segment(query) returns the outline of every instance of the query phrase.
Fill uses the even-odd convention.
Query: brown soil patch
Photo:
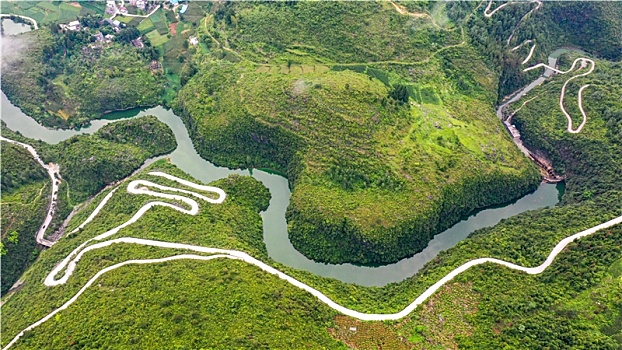
[[[405,336],[413,342],[415,349],[441,348],[446,349],[459,349],[454,337],[458,335],[469,337],[473,332],[474,328],[470,322],[472,317],[478,310],[480,295],[472,290],[472,283],[453,283],[444,286],[414,313],[418,313],[418,317],[408,318],[396,326],[396,331]]]
[[[50,110],[51,113],[56,115],[60,117],[65,120],[68,120],[70,116],[70,114],[66,111],[62,109],[59,110],[55,112],[51,112]]]
[[[177,31],[176,32],[176,28],[178,24],[178,22],[176,22],[169,25],[169,30],[172,36],[176,35]]]
[[[412,344],[406,339],[398,335],[392,328],[379,321],[366,322],[347,316],[340,315],[335,317],[335,328],[329,328],[328,331],[333,337],[343,342],[348,346],[355,349],[376,349],[407,350],[412,349]]]

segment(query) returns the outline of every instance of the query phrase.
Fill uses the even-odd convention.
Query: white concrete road
[[[153,206],[164,206],[189,215],[196,215],[200,209],[195,199],[175,194],[157,192],[148,188],[152,188],[181,193],[214,204],[222,203],[227,196],[221,189],[197,184],[160,172],[152,172],[148,175],[163,177],[199,191],[215,192],[219,198],[214,198],[192,191],[160,185],[148,180],[133,180],[127,186],[128,193],[150,195],[155,197],[176,200],[188,205],[189,210],[166,202],[156,201],[149,202],[142,207],[126,222],[83,243],[73,251],[51,271],[44,281],[45,286],[54,286],[66,283],[68,279],[74,272],[78,262],[85,253],[119,243],[134,244],[164,248],[188,250],[192,252],[215,255],[206,256],[190,254],[184,254],[155,259],[128,260],[105,268],[96,273],[76,294],[61,306],[17,334],[3,349],[7,349],[14,345],[25,332],[34,329],[74,303],[99,277],[108,272],[127,265],[160,263],[174,260],[189,259],[205,261],[220,258],[239,260],[256,266],[266,272],[272,274],[313,295],[319,300],[340,313],[365,321],[397,320],[407,316],[445,284],[461,273],[474,266],[487,263],[493,263],[530,274],[539,274],[552,264],[556,256],[571,242],[599,231],[622,223],[622,216],[567,237],[557,244],[543,263],[536,267],[525,267],[494,258],[482,258],[471,260],[456,268],[429,288],[400,312],[392,314],[367,314],[350,309],[338,304],[316,289],[254,258],[245,252],[193,245],[128,237],[122,237],[110,240],[104,240],[137,221]],[[107,195],[81,227],[91,221],[103,209],[114,191]],[[59,279],[55,277],[64,270],[64,274]],[[87,245],[94,241],[101,241],[98,243]]]
[[[21,15],[11,14],[0,14],[0,18],[10,18],[11,16],[20,17],[29,21],[33,24],[34,29],[36,30],[38,29],[38,25],[36,21],[33,18]]]
[[[531,67],[524,69],[525,72],[542,67],[558,74],[566,74],[573,71],[576,69],[578,71],[585,68],[589,63],[590,67],[585,73],[577,74],[567,79],[563,85],[561,90],[559,102],[560,108],[567,119],[568,125],[566,130],[570,133],[576,134],[580,132],[587,122],[587,116],[583,108],[582,97],[584,89],[590,86],[589,84],[583,85],[580,89],[578,95],[578,105],[583,119],[579,126],[575,129],[573,129],[573,123],[572,118],[565,108],[563,103],[566,91],[566,88],[569,82],[576,78],[586,76],[592,73],[595,68],[595,63],[593,60],[582,57],[574,60],[572,65],[567,71],[562,71],[554,67],[541,63]],[[576,67],[578,63],[580,66]]]
[[[45,219],[42,225],[36,234],[36,242],[44,246],[50,247],[55,243],[44,238],[46,230],[47,230],[52,220],[56,206],[59,186],[61,178],[58,165],[51,163],[47,165],[43,162],[33,147],[29,145],[0,136],[0,141],[5,141],[24,148],[29,151],[38,163],[47,171],[52,183],[52,191],[47,214]]]

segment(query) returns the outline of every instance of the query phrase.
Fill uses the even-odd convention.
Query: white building
[[[76,20],[76,21],[69,22],[68,24],[60,24],[61,29],[65,30],[76,31],[80,30],[80,22]]]

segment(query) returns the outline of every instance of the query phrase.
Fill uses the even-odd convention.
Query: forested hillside
[[[236,64],[207,55],[197,59],[197,72],[182,89],[173,105],[186,122],[197,149],[202,156],[222,166],[271,168],[287,174],[293,193],[287,216],[290,227],[290,238],[297,249],[314,260],[336,263],[349,262],[370,264],[394,262],[423,249],[434,234],[450,226],[472,210],[509,201],[534,189],[539,180],[535,167],[515,149],[493,112],[497,74],[486,67],[480,56],[466,41],[464,31],[447,20],[442,26],[431,16],[414,17],[400,14],[390,4],[333,2],[316,4],[302,3],[231,3],[214,5],[205,34],[218,40],[230,53],[234,51],[241,62]],[[337,23],[350,23],[361,28],[362,35],[352,35],[349,27]],[[323,15],[333,22],[317,21]],[[249,61],[263,63],[249,67]],[[329,32],[327,25],[337,29]],[[311,35],[323,31],[326,35]]]
[[[568,77],[558,76],[548,83],[538,88],[525,98],[538,95],[538,98],[527,104],[517,113],[513,120],[523,133],[525,142],[531,147],[540,151],[552,160],[557,172],[567,175],[567,187],[570,191],[564,198],[564,202],[571,203],[594,197],[611,190],[622,190],[622,181],[620,177],[622,170],[622,102],[619,95],[622,90],[622,66],[619,62],[615,63],[599,60],[592,75],[577,79],[568,85],[564,104],[573,119],[574,126],[580,123],[582,118],[577,102],[578,89],[585,84],[591,84],[583,93],[583,103],[587,116],[586,126],[579,134],[572,134],[559,131],[567,128],[568,121],[559,108],[559,96],[562,85]]]
[[[67,32],[60,31],[57,25],[50,25],[35,31],[3,38],[2,89],[11,101],[39,122],[47,126],[72,128],[81,126],[109,111],[122,110],[137,107],[155,105],[159,103],[163,92],[163,79],[159,73],[149,68],[151,54],[148,49],[138,50],[126,42],[121,41],[107,44],[96,42],[93,36],[99,29],[106,32],[105,28],[93,28],[93,31]],[[82,20],[92,26],[99,25],[96,19]]]
[[[55,145],[51,145],[25,138],[8,130],[3,123],[2,133],[5,137],[34,145],[38,152],[45,162],[52,162],[60,166],[60,173],[63,178],[59,191],[56,215],[47,232],[51,234],[59,227],[64,219],[74,207],[94,195],[105,186],[128,176],[148,159],[175,150],[176,144],[172,132],[168,127],[152,116],[148,116],[114,123],[105,126],[93,135],[79,135]],[[39,252],[36,247],[35,234],[41,225],[50,201],[51,184],[48,175],[27,150],[18,146],[2,143],[2,295],[6,292],[36,258]]]
[[[447,14],[452,20],[464,24],[472,43],[501,74],[498,92],[500,99],[515,91],[534,78],[534,72],[523,73],[521,63],[529,51],[529,45],[514,51],[510,50],[528,40],[537,46],[530,65],[541,62],[546,62],[546,57],[554,50],[561,47],[573,47],[582,49],[598,57],[619,61],[622,57],[622,3],[605,1],[597,2],[571,1],[545,3],[540,7],[534,2],[513,3],[501,9],[489,18],[482,15],[487,2],[458,1],[448,3]],[[491,11],[504,4],[500,2],[492,2]],[[471,15],[474,10],[478,11],[478,16]]]
[[[43,220],[48,206],[51,187],[47,174],[33,158],[26,149],[2,141],[1,150],[1,180],[2,184],[1,199],[1,239],[0,243],[1,271],[1,291],[3,295],[23,273],[28,265],[35,260],[39,252],[36,246],[35,235]]]
[[[86,251],[65,284],[48,287],[42,282],[57,264],[85,241],[126,222],[144,205],[162,200],[170,205],[151,208],[137,221],[111,236],[239,250],[311,286],[342,306],[365,313],[397,313],[457,267],[475,259],[489,257],[528,267],[540,266],[562,239],[622,215],[622,2],[512,2],[491,16],[484,15],[488,2],[236,2],[190,3],[190,13],[171,19],[160,10],[161,23],[177,22],[177,45],[195,34],[199,44],[177,56],[170,49],[162,59],[168,82],[178,79],[181,90],[168,89],[175,112],[183,119],[199,155],[217,164],[238,168],[267,168],[286,175],[292,192],[286,216],[290,240],[299,251],[317,261],[374,264],[392,262],[421,250],[433,235],[476,208],[511,200],[533,189],[541,179],[533,163],[516,148],[494,112],[497,102],[539,76],[542,70],[522,71],[546,60],[551,51],[564,46],[575,48],[559,57],[559,69],[566,70],[577,56],[595,59],[595,72],[567,83],[564,104],[576,129],[583,119],[578,100],[580,87],[587,120],[579,132],[571,133],[559,101],[564,81],[578,72],[554,75],[507,108],[528,149],[551,162],[556,173],[565,176],[565,192],[559,206],[526,212],[477,231],[452,248],[442,252],[409,279],[381,287],[365,287],[319,276],[275,262],[268,256],[260,214],[268,208],[271,193],[255,178],[233,175],[210,183],[228,194],[222,205],[201,202],[196,216],[181,213],[189,202],[127,192],[128,181],[143,179],[184,190],[161,189],[161,194],[187,194],[195,188],[147,172],[160,171],[199,183],[163,158],[126,178],[147,159],[176,148],[172,132],[152,116],[111,123],[93,135],[77,136],[53,146],[24,138],[3,128],[3,136],[33,144],[46,161],[59,163],[64,180],[60,192],[60,216],[65,216],[73,206],[92,196],[68,223],[67,232],[78,227],[113,189],[104,185],[120,180],[116,192],[92,222],[44,252],[23,275],[21,289],[2,299],[2,347],[29,325],[63,305],[102,269],[133,259],[163,258],[192,251],[121,242]],[[396,321],[366,322],[343,315],[298,287],[243,261],[221,257],[207,261],[183,260],[122,267],[103,274],[74,303],[22,337],[11,349],[108,348],[167,349],[173,348],[376,349],[622,349],[622,225],[618,224],[568,244],[544,272],[532,275],[492,263],[474,266],[455,277],[407,316]],[[44,74],[44,65],[23,57],[16,61],[34,69],[2,79],[2,88],[16,76],[34,89],[6,94],[39,120],[57,120],[39,109],[48,102],[68,97],[62,105],[78,113],[62,126],[86,122],[82,109],[100,113],[105,104],[90,104],[100,80],[90,78],[100,62],[110,63],[108,84],[123,75],[138,92],[154,99],[162,77],[145,69],[150,54],[117,42],[93,61],[77,49],[51,55],[63,68]],[[49,193],[49,180],[24,150],[2,143],[2,294],[36,256],[33,231],[40,225]],[[68,38],[41,30],[22,37],[39,43]],[[66,101],[81,89],[87,91],[75,106]],[[41,46],[24,44],[36,58]],[[507,3],[491,2],[486,14]],[[122,106],[136,105],[134,94]],[[142,184],[138,190],[158,187]],[[67,49],[66,41],[53,44]]]
[[[61,173],[70,185],[71,198],[74,203],[79,203],[98,192],[106,185],[126,177],[139,167],[149,158],[169,153],[175,149],[176,145],[172,130],[152,116],[146,116],[138,118],[112,123],[105,126],[92,135],[78,135],[58,144],[45,147],[41,150],[41,154],[44,159],[58,163],[61,169]]]

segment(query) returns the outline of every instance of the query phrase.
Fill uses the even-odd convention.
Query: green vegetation
[[[325,306],[314,302],[313,297],[277,278],[244,263],[227,260],[206,262],[184,261],[140,267],[130,266],[107,275],[72,308],[35,332],[30,332],[16,348],[54,348],[80,345],[114,347],[130,344],[136,348],[152,348],[177,346],[199,348],[238,346],[244,348],[266,347],[295,348],[305,344],[311,348],[336,348],[340,345],[325,332],[335,313]],[[168,256],[179,252],[123,245],[89,253],[80,261],[75,274],[65,285],[50,289],[39,282],[54,264],[83,241],[127,219],[152,197],[129,194],[120,189],[92,224],[75,234],[59,241],[53,248],[42,253],[41,258],[25,276],[26,282],[21,291],[8,299],[3,307],[3,317],[9,321],[2,323],[3,334],[12,333],[26,325],[33,318],[41,317],[79,289],[98,269],[131,258]],[[256,243],[262,244],[262,225],[258,211],[266,209],[270,193],[257,181],[249,177],[231,176],[212,183],[228,192],[228,199],[221,205],[202,204],[200,213],[193,217],[165,208],[154,208],[138,223],[122,231],[120,235],[209,245],[220,245],[264,255]],[[146,175],[146,171],[159,170],[178,176],[187,177],[162,159],[134,178],[149,179],[166,185],[180,186],[174,182]],[[103,193],[73,219],[71,227],[83,221],[103,197]],[[115,328],[118,336],[110,338],[106,332],[90,331]],[[151,281],[145,284],[128,277],[136,274]],[[36,294],[42,303],[35,306],[28,297]],[[264,314],[264,321],[257,322],[257,314]],[[53,337],[40,337],[48,332],[55,333]],[[17,312],[26,317],[9,317]],[[70,338],[64,331],[72,328]],[[2,340],[4,345],[9,340],[7,335]],[[137,303],[136,295],[141,295],[141,301]],[[181,294],[170,294],[174,289]],[[149,230],[152,234],[142,235]]]
[[[5,194],[9,194],[13,192],[23,185],[48,178],[46,171],[41,167],[27,150],[21,147],[8,143],[2,143],[1,156],[4,161],[1,169],[2,173],[1,182],[1,192]]]
[[[150,53],[148,49],[138,50],[127,43],[121,41],[105,45],[91,43],[93,33],[98,30],[95,26],[97,19],[89,17],[83,20],[91,23],[92,31],[62,33],[45,28],[17,36],[4,38],[2,89],[13,102],[38,121],[48,126],[73,127],[83,125],[107,112],[157,104],[163,92],[163,78],[156,72],[152,72],[149,68]],[[121,39],[123,33],[118,33]]]
[[[621,148],[622,102],[619,98],[619,93],[622,89],[622,64],[598,60],[594,72],[586,77],[576,79],[567,86],[564,105],[573,118],[573,123],[575,127],[581,123],[582,119],[577,103],[578,88],[586,83],[592,84],[583,93],[583,105],[588,117],[586,124],[580,134],[571,134],[564,131],[567,127],[567,120],[559,108],[559,95],[563,84],[568,76],[556,76],[553,81],[532,91],[527,97],[539,96],[520,110],[513,120],[523,133],[525,142],[529,146],[539,150],[553,162],[556,172],[568,175],[567,186],[569,191],[564,200],[569,203],[588,199],[614,189],[622,190],[620,175],[622,171],[622,155]]]
[[[520,74],[523,51],[508,54],[505,41],[521,17],[536,4],[512,4],[490,19],[483,19],[481,3],[406,3],[407,10],[427,13],[432,17],[399,16],[390,3],[319,3],[289,2],[258,4],[234,2],[205,4],[211,15],[196,28],[202,45],[190,60],[179,39],[163,42],[165,69],[178,48],[185,59],[165,74],[170,85],[184,84],[174,106],[181,113],[200,154],[216,163],[238,167],[269,167],[287,174],[293,189],[288,217],[292,242],[306,254],[325,261],[392,261],[422,248],[430,236],[471,209],[518,196],[538,181],[532,165],[513,146],[492,113],[494,101],[521,86],[537,73]],[[26,335],[15,348],[121,347],[144,348],[372,348],[377,347],[495,349],[551,348],[618,349],[622,346],[622,226],[618,225],[570,244],[544,273],[533,276],[491,264],[478,266],[457,277],[406,318],[395,322],[361,322],[343,317],[305,293],[252,266],[229,260],[203,262],[187,261],[125,267],[103,276],[74,305]],[[259,212],[268,206],[269,193],[253,178],[234,176],[211,183],[229,193],[223,205],[202,205],[198,216],[187,216],[166,208],[155,208],[117,235],[242,250],[314,287],[342,305],[364,312],[397,312],[455,267],[475,258],[492,257],[527,266],[539,266],[560,239],[618,216],[622,211],[622,106],[618,95],[622,88],[621,64],[598,59],[595,73],[569,84],[565,105],[578,125],[577,88],[590,82],[583,95],[589,122],[580,134],[569,134],[557,101],[565,76],[554,77],[524,98],[536,97],[513,118],[527,145],[551,159],[557,171],[567,176],[567,189],[561,206],[524,213],[477,232],[448,251],[443,252],[409,280],[379,288],[366,288],[316,276],[275,263],[266,255]],[[3,300],[2,345],[26,326],[63,304],[100,269],[128,259],[164,257],[185,252],[119,244],[86,253],[66,285],[47,289],[41,282],[55,264],[85,240],[124,222],[153,197],[127,194],[121,187],[94,221],[74,235],[63,238],[25,273],[23,289]],[[535,38],[541,47],[532,60],[543,63],[549,51],[561,44],[580,46],[598,56],[613,58],[619,53],[617,3],[546,3],[520,26],[515,41]],[[100,146],[122,143],[137,160],[139,149],[160,150],[135,126],[125,131],[118,127],[93,137],[93,151],[85,137],[64,145],[70,149],[66,158],[55,146],[36,146],[46,158],[74,167]],[[12,174],[6,181],[18,203],[29,203],[45,182],[27,170],[23,178]],[[64,182],[63,195],[82,185],[82,194],[97,190],[78,180],[103,173],[98,170]],[[107,193],[107,189],[75,215],[67,230],[77,227]],[[5,230],[5,202],[13,199],[3,194],[3,250],[22,238]],[[147,168],[189,178],[163,159]],[[193,17],[203,9],[191,2]],[[108,170],[112,163],[102,163],[100,169]],[[140,178],[155,180],[142,171]],[[179,186],[158,178],[162,184]]]
[[[160,9],[159,9],[149,18],[155,28],[160,35],[164,35],[168,34],[168,27],[166,19],[164,14],[164,10]]]
[[[1,199],[1,251],[0,255],[1,263],[1,292],[3,296],[19,278],[32,261],[37,257],[39,251],[36,247],[35,234],[45,217],[51,188],[47,174],[34,159],[29,152],[21,147],[3,142],[1,146],[1,156],[2,160],[1,175],[2,184]]]
[[[315,260],[331,262],[382,263],[393,262],[423,249],[434,234],[448,227],[474,209],[511,200],[535,188],[539,178],[532,164],[520,155],[496,120],[486,92],[490,80],[472,77],[491,74],[479,62],[469,64],[478,73],[466,72],[467,61],[478,57],[470,50],[448,51],[441,62],[430,63],[424,71],[412,71],[408,81],[396,73],[374,68],[336,70],[321,72],[283,74],[249,70],[239,65],[218,61],[199,67],[199,71],[182,89],[174,106],[185,121],[199,153],[217,164],[232,167],[272,168],[287,174],[293,189],[291,203],[287,216],[290,227],[290,238],[297,249]],[[424,95],[422,104],[404,103],[411,94]],[[456,74],[466,84],[456,87],[446,81]],[[390,97],[394,89],[402,89],[400,103]],[[430,99],[424,91],[430,91],[437,99]],[[383,76],[384,82],[375,76]]]
[[[59,164],[63,178],[59,192],[56,218],[48,229],[48,233],[53,233],[76,204],[80,203],[98,192],[106,185],[124,178],[140,167],[146,159],[170,152],[175,149],[176,145],[172,131],[152,115],[106,125],[93,135],[79,135],[55,145],[51,145],[27,139],[7,130],[3,124],[2,134],[7,137],[34,145],[44,161]],[[35,235],[41,224],[49,203],[50,181],[47,174],[24,148],[3,142],[2,150],[2,294],[5,293],[37,256]],[[17,235],[12,239],[13,232]]]
[[[597,56],[612,60],[619,60],[622,56],[622,4],[618,2],[592,2],[570,1],[544,4],[541,9],[534,12],[521,22],[521,18],[537,5],[533,2],[514,3],[497,12],[490,19],[480,15],[486,3],[467,2],[450,2],[447,6],[447,14],[454,22],[463,24],[468,31],[472,44],[486,57],[493,67],[497,67],[501,74],[498,95],[500,99],[515,91],[533,79],[536,72],[523,73],[521,63],[528,53],[529,45],[525,45],[523,49],[512,52],[508,49],[530,39],[538,45],[531,63],[547,62],[547,56],[554,50],[561,47],[576,47],[581,48]],[[506,41],[513,34],[513,38],[508,45]],[[473,10],[479,11],[478,15],[472,15]]]
[[[44,160],[59,164],[63,178],[68,182],[71,188],[71,199],[73,203],[80,203],[90,196],[95,194],[106,185],[124,178],[143,164],[146,159],[171,152],[175,149],[176,144],[172,131],[165,125],[152,116],[138,118],[117,122],[106,125],[93,135],[78,135],[56,145],[51,145],[43,148],[40,152]]]
[[[75,20],[80,16],[99,14],[104,14],[105,2],[87,1],[72,1],[74,2],[58,1],[53,2],[47,1],[8,1],[3,3],[0,9],[0,13],[5,14],[16,14],[30,17],[36,20],[39,26],[43,26],[48,24],[57,22],[66,23]]]
[[[256,3],[231,2],[227,3],[215,3],[211,10],[214,20],[210,29],[215,38],[233,49],[246,59],[260,63],[276,62],[286,63],[289,59],[295,63],[332,61],[341,63],[389,61],[414,62],[427,59],[431,52],[446,46],[459,44],[462,39],[460,30],[441,30],[435,27],[428,18],[414,18],[398,14],[391,4],[379,2],[363,2],[355,4],[344,2],[324,2],[320,3],[300,2],[276,2]]]
[[[343,327],[341,319],[331,320],[335,313],[306,294],[251,266],[227,261],[179,262],[120,269],[104,276],[75,304],[52,320],[28,334],[17,346],[45,348],[63,347],[69,342],[114,346],[119,343],[135,343],[138,348],[167,347],[171,345],[225,347],[231,343],[253,347],[257,341],[267,347],[300,347],[312,341],[319,347],[338,348],[338,344],[327,340],[328,329]],[[620,268],[614,262],[620,259],[621,227],[615,227],[572,244],[543,275],[533,276],[491,265],[474,268],[457,278],[458,287],[451,285],[407,318],[384,327],[367,323],[359,329],[385,333],[373,335],[360,334],[360,338],[405,337],[415,345],[436,344],[483,348],[501,348],[506,345],[540,347],[544,344],[613,345],[611,336],[619,332],[613,322],[622,303],[622,295],[607,292],[616,288]],[[366,312],[396,312],[453,268],[473,258],[491,256],[530,266],[540,264],[558,240],[569,234],[611,218],[622,210],[622,192],[610,192],[590,200],[557,208],[529,212],[504,221],[496,227],[482,230],[449,251],[442,253],[421,272],[404,282],[381,288],[367,288],[344,284],[272,263],[276,267],[317,288],[344,305]],[[54,248],[44,253],[36,264],[25,276],[26,283],[21,291],[8,299],[4,307],[3,334],[13,334],[49,312],[73,295],[95,272],[107,266],[129,259],[169,256],[181,252],[123,245],[90,252],[81,261],[67,285],[51,288],[44,287],[40,282],[55,263],[83,241],[123,222],[151,198],[117,191],[106,210],[75,236],[61,240]],[[118,235],[243,250],[269,263],[261,236],[261,222],[256,210],[266,208],[268,193],[254,180],[242,176],[213,182],[232,196],[223,205],[202,205],[198,216],[191,217],[158,207]],[[221,336],[188,337],[216,322],[236,328],[224,344]],[[107,192],[103,192],[76,216],[69,229],[81,223]],[[177,176],[185,176],[162,160],[146,170],[162,170]],[[598,309],[598,319],[585,318]],[[439,330],[439,314],[445,323]],[[223,329],[213,324],[216,333]],[[284,309],[289,315],[278,316]],[[278,319],[281,326],[271,326]]]

